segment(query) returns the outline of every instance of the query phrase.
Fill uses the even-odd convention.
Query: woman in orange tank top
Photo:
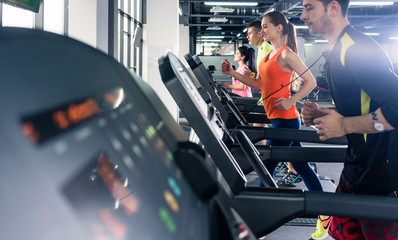
[[[297,53],[296,35],[294,27],[282,13],[276,11],[265,14],[262,20],[262,28],[261,33],[265,41],[271,42],[273,50],[269,52],[262,61],[259,66],[257,78],[251,78],[238,73],[232,69],[231,63],[226,59],[222,64],[222,71],[228,75],[255,89],[261,89],[262,99],[267,116],[271,121],[273,128],[289,128],[300,129],[301,123],[298,111],[294,104],[304,97],[316,86],[316,82],[313,76],[301,60]],[[293,167],[302,177],[308,189],[316,191],[322,191],[323,189],[319,179],[308,163],[303,162],[301,163],[292,163]],[[291,96],[290,89],[291,81],[293,73],[305,73],[300,77],[304,80],[304,84],[297,93]],[[301,142],[267,140],[267,145],[274,146],[301,146]],[[278,163],[271,162],[266,164],[268,170],[272,175]],[[292,180],[296,175],[288,173],[283,179]]]

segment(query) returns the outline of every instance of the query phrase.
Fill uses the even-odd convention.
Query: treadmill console
[[[217,239],[215,233],[220,229],[214,229],[209,221],[214,217],[209,206],[210,201],[201,200],[186,179],[186,174],[176,162],[175,153],[178,149],[178,143],[187,141],[187,137],[150,87],[137,76],[128,72],[124,67],[108,56],[84,44],[60,35],[30,29],[2,28],[0,32],[0,49],[2,61],[0,68],[1,81],[0,96],[2,113],[0,117],[0,213],[0,239],[38,239],[43,240],[66,239],[116,239],[120,240],[129,239]]]
[[[193,87],[192,78],[187,70],[181,62],[173,53],[170,52],[159,59],[159,69],[164,83],[179,106],[205,147],[209,152],[213,160],[225,178],[234,194],[238,194],[246,188],[246,178],[239,166],[230,152],[223,138],[224,134],[230,134],[219,123],[217,119],[212,118],[208,118],[207,114],[206,103],[200,96],[196,88]]]

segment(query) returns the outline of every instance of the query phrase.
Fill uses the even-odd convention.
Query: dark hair
[[[343,17],[345,17],[347,15],[349,6],[350,0],[317,0],[321,2],[322,2],[325,8],[325,11],[327,6],[327,5],[333,1],[337,1],[341,7]]]
[[[267,17],[271,20],[270,21],[274,26],[278,26],[280,23],[283,27],[283,31],[282,34],[283,36],[287,36],[285,44],[290,47],[293,52],[298,53],[296,36],[296,32],[294,27],[292,23],[289,22],[285,15],[280,12],[276,11],[265,13],[263,17]]]
[[[251,21],[248,25],[248,28],[253,27],[259,32],[261,31],[261,20],[256,19],[256,20]]]
[[[244,58],[243,60],[246,65],[247,63],[247,65],[251,71],[257,73],[256,64],[255,54],[255,50],[253,48],[245,46],[242,46],[238,48],[239,51]]]

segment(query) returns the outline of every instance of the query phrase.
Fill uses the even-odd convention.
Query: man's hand
[[[293,103],[291,99],[291,98],[279,98],[274,102],[275,106],[276,107],[281,110],[286,111],[292,107]]]
[[[320,136],[319,139],[323,141],[332,138],[340,137],[346,135],[346,131],[344,127],[343,122],[344,117],[336,111],[332,109],[323,108],[318,106],[318,108],[317,108],[319,112],[325,115],[325,116],[318,118],[314,119],[314,123],[316,128],[318,129],[317,132]]]
[[[224,59],[224,61],[222,61],[221,65],[221,69],[223,73],[229,75],[231,74],[233,70],[232,65],[227,59]]]
[[[301,117],[304,125],[308,127],[309,126],[314,124],[314,119],[324,116],[323,115],[318,109],[318,105],[316,103],[310,102],[304,100],[303,103],[305,105],[301,110]]]

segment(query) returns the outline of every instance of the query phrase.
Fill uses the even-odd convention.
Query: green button
[[[167,210],[168,209],[162,208],[159,209],[159,214],[161,218],[161,220],[165,223],[166,227],[169,231],[173,233],[176,232],[176,226],[174,221]]]
[[[156,133],[156,131],[154,127],[153,126],[149,126],[146,130],[145,133],[146,131],[146,135],[148,139],[152,139],[153,137]]]

